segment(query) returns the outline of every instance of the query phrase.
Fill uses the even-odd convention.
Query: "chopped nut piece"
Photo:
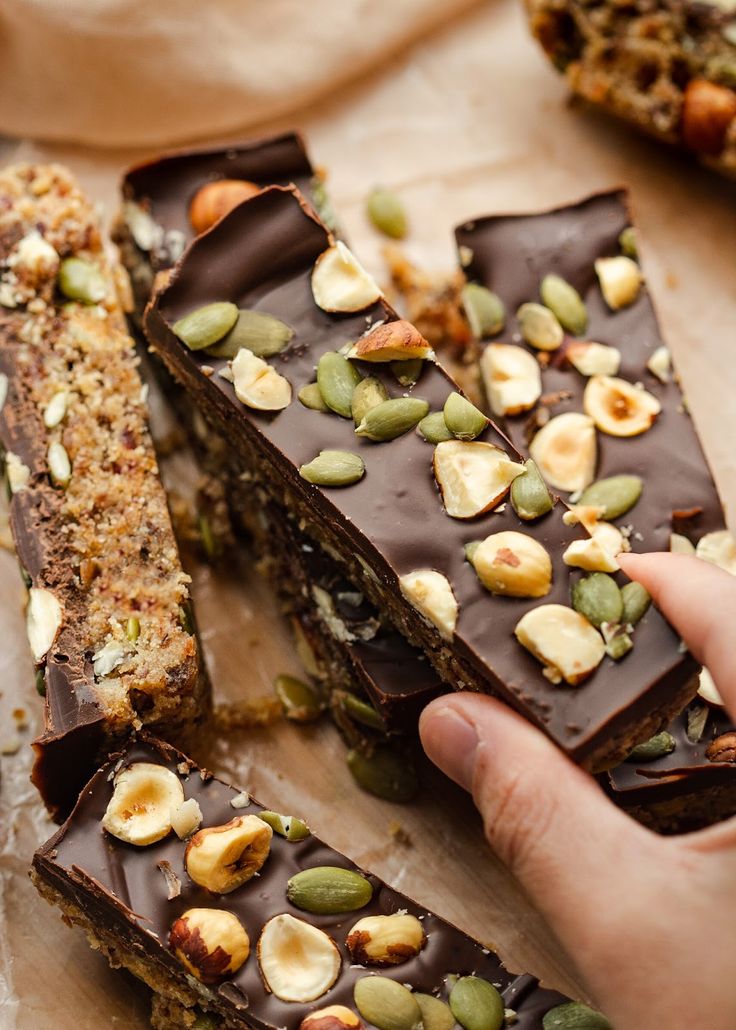
[[[351,929],[346,939],[346,945],[354,961],[362,965],[386,966],[400,964],[418,955],[427,940],[421,923],[414,915],[404,914],[366,916],[358,921]]]
[[[587,377],[595,375],[609,375],[614,376],[618,373],[621,362],[621,353],[618,348],[591,341],[573,341],[565,351],[565,356],[577,371]]]
[[[30,479],[30,470],[15,453],[8,451],[6,455],[6,471],[8,483],[11,494],[15,494],[27,487]]]
[[[618,570],[619,566],[614,555],[595,537],[584,540],[576,540],[569,544],[563,555],[563,560],[566,565],[579,568],[593,572],[614,572]]]
[[[736,576],[736,541],[729,530],[721,530],[706,534],[699,540],[695,548],[696,557],[713,564],[731,574]]]
[[[189,218],[192,228],[198,235],[206,231],[243,201],[260,192],[261,187],[251,181],[234,179],[221,179],[204,184],[193,196],[189,210]]]
[[[697,692],[700,697],[707,702],[712,705],[725,708],[725,704],[719,691],[709,671],[704,667],[699,674],[699,684]]]
[[[593,481],[597,460],[597,443],[593,419],[586,415],[576,412],[567,412],[551,418],[535,435],[528,450],[543,477],[552,487],[571,492],[582,490]]]
[[[255,410],[272,411],[282,410],[290,404],[292,396],[291,386],[287,379],[279,373],[263,359],[258,357],[245,347],[241,349],[231,363],[232,379],[236,395],[242,403]]]
[[[195,798],[189,798],[177,809],[172,812],[172,828],[176,834],[181,840],[185,839],[197,831],[201,824],[203,816],[199,804]]]
[[[238,918],[232,913],[223,910],[206,908],[194,908],[188,910],[172,924],[169,936],[169,946],[174,954],[189,972],[204,984],[215,984],[234,974],[245,962],[250,952],[250,942],[247,933]]]
[[[512,531],[504,531],[490,535],[477,545],[470,559],[481,582],[492,593],[515,597],[541,597],[546,595],[551,588],[552,570],[550,556],[541,544],[526,534]]]
[[[230,893],[248,881],[261,869],[269,855],[273,831],[267,823],[255,815],[235,817],[225,825],[205,828],[194,834],[186,848],[184,860],[187,872],[193,881],[213,893],[222,894]]]
[[[641,271],[637,263],[629,257],[623,255],[619,255],[614,257],[600,258],[595,261],[595,269],[604,298],[610,309],[616,310],[630,305],[638,298],[642,281]]]
[[[30,587],[28,603],[26,614],[26,624],[27,634],[33,658],[36,663],[41,662],[54,643],[62,622],[63,613],[61,605],[53,593],[47,589],[38,587]]]
[[[162,872],[167,888],[167,900],[173,900],[181,895],[181,881],[174,871],[170,863],[165,859],[157,862],[157,867]]]
[[[401,577],[399,582],[402,593],[421,614],[439,629],[441,636],[445,639],[451,639],[455,629],[458,613],[458,604],[448,579],[437,571],[426,569],[412,572]]]
[[[669,382],[671,378],[671,356],[669,350],[666,346],[660,346],[653,352],[646,365],[647,369],[661,382],[665,384]]]
[[[137,846],[146,846],[166,837],[172,830],[172,814],[184,803],[184,792],[180,781],[176,775],[164,766],[145,762],[137,762],[126,767],[115,776],[113,793],[102,820],[102,825],[107,832],[119,839]]]
[[[661,409],[661,405],[657,398],[646,390],[620,378],[596,375],[589,380],[584,393],[583,404],[585,412],[593,419],[598,429],[613,436],[626,437],[638,435],[650,429]]]
[[[429,343],[409,321],[397,320],[390,322],[385,322],[372,329],[357,341],[348,352],[347,357],[364,361],[382,363],[415,359],[426,359],[433,356],[433,351]]]
[[[93,670],[95,677],[100,678],[107,676],[124,661],[126,652],[125,648],[122,643],[116,640],[110,640],[93,655]]]
[[[533,609],[524,615],[515,628],[515,634],[520,643],[545,665],[551,682],[559,682],[563,679],[570,685],[578,685],[597,668],[605,654],[605,646],[601,636],[584,616],[570,608],[557,604],[546,604]]]
[[[499,343],[492,343],[483,350],[479,364],[484,386],[492,412],[497,416],[516,415],[532,408],[541,395],[542,387],[540,367],[534,356],[522,347]]]
[[[340,953],[334,941],[323,930],[285,913],[273,917],[265,924],[258,942],[258,959],[266,988],[282,1001],[306,1003],[321,997],[334,983],[340,971],[341,963]]]
[[[440,488],[446,512],[452,517],[463,519],[472,518],[489,510],[501,502],[516,477],[524,473],[526,467],[510,460],[504,451],[492,444],[475,441],[453,441],[440,442],[436,447],[434,454],[434,474]]]
[[[317,257],[312,273],[311,284],[315,303],[323,310],[329,312],[354,312],[363,310],[373,304],[381,298],[381,292],[375,281],[357,260],[345,244],[340,240]]]
[[[248,793],[244,791],[241,791],[232,798],[230,800],[230,806],[236,810],[248,807],[250,804],[250,797]]]

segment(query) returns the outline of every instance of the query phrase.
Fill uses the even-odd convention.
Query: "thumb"
[[[596,964],[607,960],[609,949],[631,923],[647,884],[641,869],[661,867],[661,861],[646,862],[647,855],[659,856],[660,839],[622,813],[608,800],[594,779],[571,763],[550,740],[501,702],[486,696],[463,693],[435,700],[421,713],[420,736],[428,756],[450,777],[474,794],[491,848],[519,881],[569,952],[580,955],[583,941],[588,945],[579,969],[595,992]],[[599,952],[591,940],[591,921],[595,922]]]

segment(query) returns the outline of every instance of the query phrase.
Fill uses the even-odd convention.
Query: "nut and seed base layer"
[[[562,553],[606,549],[579,526],[568,526],[542,484],[544,506],[531,474],[517,504],[507,502],[511,482],[530,471],[497,428],[463,400],[412,326],[399,320],[345,246],[335,240],[295,190],[271,188],[244,202],[193,243],[147,311],[146,330],[151,344],[229,446],[241,469],[279,506],[297,517],[302,531],[328,552],[346,574],[410,641],[424,650],[443,679],[454,687],[487,690],[502,696],[548,733],[574,759],[590,769],[608,768],[682,709],[695,692],[695,662],[679,650],[676,635],[658,615],[647,620],[647,644],[617,662],[608,655],[615,652],[584,616],[570,607],[570,569]],[[276,325],[281,341],[268,362],[237,343],[256,316]],[[448,401],[455,436],[445,426],[439,443],[434,425],[425,436],[411,430],[429,412],[441,413]],[[414,384],[401,383],[389,361],[418,359]],[[361,394],[374,393],[357,426],[351,417],[352,393],[361,381]]]
[[[192,741],[208,710],[209,692],[191,625],[188,578],[182,571],[148,428],[144,389],[118,297],[114,275],[105,257],[94,211],[69,175],[57,166],[18,165],[0,172],[0,383],[3,392],[0,439],[5,450],[12,532],[29,594],[27,610],[28,635],[36,667],[39,693],[45,697],[45,730],[35,743],[34,780],[53,814],[66,816],[91,771],[136,727],[147,725],[175,740]]]
[[[736,176],[736,14],[732,5],[714,0],[654,0],[624,4],[601,0],[526,0],[531,30],[556,68],[563,73],[573,92],[660,139],[686,147],[697,154],[703,162],[731,176]]]
[[[154,1022],[162,1030],[196,1027],[307,1030],[358,1030],[362,1025],[397,1030],[426,1026],[500,1029],[506,1025],[533,1030],[576,1023],[552,1023],[552,1014],[580,1018],[591,1011],[543,988],[530,975],[511,976],[493,953],[353,864],[311,834],[302,819],[265,810],[245,793],[218,781],[166,745],[144,736],[101,769],[84,789],[70,819],[34,856],[33,880],[45,899],[59,906],[66,921],[80,927],[114,966],[123,966],[150,986],[155,995]]]

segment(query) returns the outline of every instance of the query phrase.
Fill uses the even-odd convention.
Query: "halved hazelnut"
[[[185,851],[185,867],[191,879],[196,883],[214,893],[225,894],[233,891],[252,878],[262,867],[269,855],[273,832],[270,826],[254,814],[235,818],[223,825],[201,829],[192,837]]]
[[[313,1012],[306,1016],[299,1025],[299,1030],[363,1030],[364,1026],[358,1015],[343,1005],[331,1005]]]
[[[445,511],[452,517],[462,519],[472,518],[494,508],[507,493],[513,480],[526,471],[524,465],[513,462],[504,451],[492,444],[482,442],[453,440],[440,442],[435,449],[433,462],[435,477],[441,490]]]
[[[664,345],[655,349],[646,364],[647,369],[661,382],[665,384],[669,382],[671,378],[671,357],[669,349]]]
[[[541,597],[546,595],[551,588],[552,568],[549,554],[540,543],[527,534],[513,531],[504,531],[487,536],[473,551],[471,561],[482,584],[494,594],[516,597]]]
[[[312,272],[311,285],[315,303],[323,310],[329,312],[355,312],[363,310],[378,301],[382,295],[380,289],[371,275],[365,270],[352,253],[342,241],[338,241],[317,258]]]
[[[697,694],[709,704],[720,707],[725,707],[725,703],[708,669],[704,667],[699,674],[699,684]]]
[[[369,362],[389,362],[416,359],[425,359],[434,355],[430,344],[410,322],[403,320],[397,320],[390,322],[385,322],[372,329],[355,343],[348,353],[346,357]]]
[[[615,347],[591,341],[574,341],[566,348],[565,355],[568,360],[578,372],[587,377],[595,375],[617,375],[621,362],[621,352]]]
[[[192,228],[198,234],[203,233],[238,205],[261,191],[261,187],[251,181],[234,179],[222,179],[204,184],[195,194],[189,207],[189,217]]]
[[[427,619],[439,629],[441,636],[445,639],[451,639],[457,622],[458,604],[448,579],[436,570],[425,569],[411,572],[400,577],[399,583],[402,593],[413,606]]]
[[[184,793],[182,785],[177,775],[164,766],[147,762],[137,762],[126,767],[115,777],[113,794],[102,819],[102,825],[107,832],[119,839],[137,846],[146,846],[166,837],[172,829],[172,815],[184,802]]]
[[[729,530],[724,529],[706,534],[698,541],[695,550],[696,557],[713,564],[735,576],[736,574],[736,541]]]
[[[317,999],[329,990],[339,975],[341,964],[340,953],[333,939],[320,929],[284,912],[273,917],[265,924],[258,942],[258,957],[262,976],[267,990],[284,1002],[308,1002]]]
[[[292,389],[290,383],[263,359],[258,357],[246,348],[241,348],[231,363],[232,380],[236,395],[242,403],[256,410],[274,411],[286,408],[292,400]]]
[[[421,922],[414,915],[397,913],[396,914],[368,916],[361,919],[352,927],[346,939],[346,945],[354,961],[362,965],[384,966],[397,965],[415,957],[425,945],[426,939]]]
[[[571,492],[581,491],[593,481],[597,462],[597,441],[593,420],[587,415],[576,412],[566,412],[552,418],[536,434],[532,440],[529,450],[543,477],[552,487]]]
[[[544,674],[554,683],[559,683],[563,679],[570,685],[578,685],[596,669],[605,655],[605,645],[601,636],[585,617],[571,608],[557,604],[546,604],[533,609],[525,614],[518,623],[514,632],[519,642],[545,665]]]
[[[612,257],[600,258],[595,261],[595,269],[604,299],[611,310],[617,310],[633,303],[639,295],[642,279],[641,271],[637,263],[629,257],[622,255]]]
[[[232,913],[223,910],[206,908],[194,908],[188,910],[173,923],[169,936],[169,947],[189,973],[205,984],[216,984],[235,973],[243,964],[250,954],[250,943],[248,935],[240,920]]]
[[[593,419],[598,429],[610,435],[621,437],[628,437],[638,435],[650,429],[661,409],[661,405],[656,397],[641,387],[636,386],[621,378],[597,375],[589,380],[584,393],[583,404],[585,412]]]
[[[30,587],[26,616],[26,630],[33,658],[36,663],[41,662],[52,646],[61,627],[63,616],[62,606],[53,593],[46,588]]]
[[[483,350],[479,364],[485,390],[493,413],[498,416],[516,415],[532,408],[541,395],[542,389],[541,375],[539,363],[530,352],[519,346],[500,343],[490,344]]]

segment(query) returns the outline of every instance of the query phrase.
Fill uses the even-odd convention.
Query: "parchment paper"
[[[459,220],[491,211],[527,211],[573,200],[591,191],[624,183],[631,186],[650,286],[712,468],[730,513],[735,500],[736,362],[736,215],[733,187],[683,158],[567,102],[565,90],[526,35],[516,5],[495,1],[415,47],[409,55],[298,118],[316,160],[329,168],[331,192],[354,247],[376,274],[383,275],[379,241],[364,218],[363,201],[369,188],[380,181],[400,190],[411,217],[410,255],[426,267],[449,268],[454,260],[450,229]],[[561,989],[576,990],[571,968],[526,900],[484,847],[479,820],[467,799],[435,776],[414,806],[391,806],[358,792],[345,770],[343,745],[328,720],[308,730],[284,724],[219,742],[211,765],[269,804],[302,814],[330,843],[498,949],[513,968],[528,968]],[[23,591],[14,558],[4,551],[0,555],[0,606],[4,628],[0,662],[0,745],[19,734],[21,749],[0,759],[0,1027],[4,1030],[90,1030],[145,1027],[148,1008],[145,992],[126,975],[115,972],[33,892],[25,874],[34,846],[53,831],[27,780],[30,764],[29,741],[39,729],[40,705],[35,693],[21,610]],[[196,607],[216,693],[221,699],[269,692],[274,675],[300,669],[268,592],[245,559],[225,577],[201,566],[192,569]],[[67,162],[111,214],[119,172],[133,156],[9,143],[0,146],[0,158],[46,157]],[[167,464],[167,479],[179,488],[192,476],[191,461],[179,454]],[[11,713],[20,707],[28,714],[29,728],[17,730]],[[398,819],[411,843],[397,844],[390,830]]]

